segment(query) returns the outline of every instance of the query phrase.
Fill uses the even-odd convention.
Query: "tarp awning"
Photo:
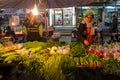
[[[14,8],[18,9],[19,7],[19,9],[24,8],[31,8],[29,9],[33,8],[33,7],[35,3],[39,5],[40,7],[44,7],[46,2],[46,8],[61,8],[66,7],[81,6],[86,5],[96,2],[100,3],[98,2],[107,2],[120,1],[118,0],[0,0],[0,9],[5,8]]]
[[[113,2],[115,0],[95,0],[98,2]]]
[[[45,3],[45,1],[47,1],[46,4],[47,8],[56,8],[69,7],[83,5],[84,5],[97,1],[95,0],[0,0],[0,8],[33,8],[33,7],[36,1],[38,3],[36,4],[41,3]]]

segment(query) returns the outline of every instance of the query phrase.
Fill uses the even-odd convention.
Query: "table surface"
[[[15,33],[16,36],[24,36],[26,34],[20,33]],[[0,37],[4,37],[5,35],[5,33],[1,33],[3,34],[0,34]]]
[[[51,28],[47,28],[49,29],[43,29],[43,32],[53,32],[55,30]],[[24,36],[25,34],[21,32],[15,32],[15,35],[18,36]],[[0,34],[0,37],[4,37],[5,35],[5,33],[1,33],[3,34]]]
[[[43,29],[43,32],[50,32],[55,30],[51,28],[50,28],[46,29]]]

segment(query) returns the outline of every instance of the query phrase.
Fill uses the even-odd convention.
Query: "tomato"
[[[93,53],[94,53],[95,50],[93,49],[88,49],[87,52],[88,54]]]

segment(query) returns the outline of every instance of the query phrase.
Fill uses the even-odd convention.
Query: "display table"
[[[5,33],[1,33],[3,34],[0,34],[0,37],[4,37],[5,35]]]
[[[25,34],[21,33],[15,33],[16,36],[25,36]],[[4,37],[5,35],[5,33],[1,33],[3,34],[0,34],[0,37]]]
[[[47,29],[43,29],[43,34],[44,36],[47,32],[48,36],[52,36],[54,29],[53,28],[49,28]]]
[[[15,34],[18,39],[19,40],[17,40],[12,39],[15,41],[19,41],[17,42],[21,41],[20,42],[26,41],[26,35],[20,32],[15,32]],[[2,33],[1,35],[0,33],[0,37],[3,42],[6,36],[7,37],[6,35],[5,37],[5,33]]]
[[[51,32],[55,31],[51,28],[46,29],[48,30],[44,29],[43,28],[43,32]]]
[[[25,36],[25,34],[21,32],[15,32],[15,35],[18,36]]]

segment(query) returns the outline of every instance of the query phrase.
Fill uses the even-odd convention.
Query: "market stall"
[[[110,43],[112,44],[105,43],[103,46],[94,44],[90,46],[86,46],[81,43],[75,42],[68,43],[64,42],[52,41],[43,42],[35,41],[30,41],[28,42],[27,42],[19,44],[6,45],[0,44],[0,67],[4,65],[14,65],[15,68],[17,68],[14,74],[11,74],[15,76],[14,77],[10,76],[10,75],[7,76],[0,72],[0,79],[9,80],[12,78],[12,80],[107,80],[105,79],[114,80],[119,80],[120,78],[120,58],[119,60],[120,54],[120,43]],[[48,32],[52,33],[53,31],[53,29],[48,29],[47,31],[47,26],[46,28],[41,34],[44,32],[44,33],[48,33]],[[17,36],[25,36],[25,35],[20,33],[16,33]],[[77,1],[80,3],[82,1],[83,3],[83,0],[76,0]],[[20,7],[17,5],[13,5],[13,7]],[[4,34],[0,34],[3,38],[4,36]],[[21,2],[21,4],[26,1],[27,1],[29,0],[25,0],[25,1]],[[61,1],[60,0],[56,0],[59,2],[61,3]],[[6,72],[11,70],[10,69],[6,71]],[[1,4],[1,7],[4,7],[4,5],[2,6]],[[4,66],[5,70],[7,69]],[[55,0],[52,1],[55,2],[53,1],[57,2]],[[49,7],[53,6],[51,5],[52,6],[47,6]],[[87,0],[86,0],[86,2],[87,4]],[[5,6],[8,7],[10,6]],[[10,1],[12,0],[8,0]],[[94,0],[90,0],[92,1]]]
[[[35,41],[31,42],[27,42],[22,44],[16,44],[9,46],[2,46],[4,45],[0,44],[0,62],[2,63],[15,65],[13,66],[17,67],[17,71],[14,73],[19,75],[17,76],[16,76],[14,80],[20,80],[24,78],[26,80],[31,80],[35,79],[42,80],[94,80],[92,79],[99,80],[107,80],[105,79],[114,80],[119,80],[120,76],[120,64],[119,60],[120,48],[120,43],[112,43],[110,44],[106,43],[102,46],[94,44],[89,47],[87,47],[80,43],[76,42],[69,43],[52,41],[42,42]],[[1,72],[0,75],[2,75]]]

